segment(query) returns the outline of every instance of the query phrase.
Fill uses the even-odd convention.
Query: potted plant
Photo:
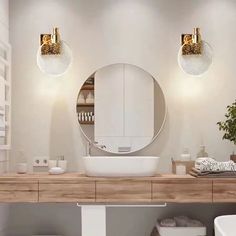
[[[225,121],[218,122],[217,125],[219,126],[219,130],[221,130],[225,132],[223,136],[223,139],[229,140],[231,143],[232,141],[235,146],[236,144],[236,99],[235,102],[230,105],[227,106],[227,111],[225,115],[226,119]],[[231,156],[231,160],[235,161],[236,163],[236,155],[233,153]]]

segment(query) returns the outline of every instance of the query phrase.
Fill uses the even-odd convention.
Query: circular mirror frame
[[[163,91],[162,88],[158,82],[151,74],[140,67],[136,65],[127,63],[112,63],[114,64],[109,64],[105,66],[101,67],[95,71],[84,81],[79,89],[79,90],[76,101],[76,109],[77,121],[79,125],[80,130],[87,141],[92,144],[92,146],[106,153],[109,153],[115,156],[123,156],[128,154],[128,155],[142,150],[152,144],[157,138],[163,130],[164,128],[167,116],[167,110],[168,112],[166,101],[166,99]],[[164,105],[164,114],[162,123],[159,130],[158,131],[151,141],[150,143],[143,147],[134,151],[127,152],[123,153],[118,153],[109,151],[102,148],[93,143],[85,133],[81,125],[78,121],[77,104],[78,97],[80,93],[82,87],[87,80],[89,78],[97,71],[106,67],[114,65],[118,65],[116,64],[125,64],[130,65],[136,67],[140,69],[151,76],[156,83],[157,83],[161,90],[163,95]]]

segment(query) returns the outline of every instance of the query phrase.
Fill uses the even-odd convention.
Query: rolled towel
[[[164,219],[160,221],[160,226],[165,227],[176,227],[176,221],[174,219],[168,218],[166,219]]]
[[[203,162],[211,159],[214,160],[213,158],[206,157],[204,158],[197,158],[195,161],[195,167],[196,169],[200,169],[200,168],[202,164],[203,163],[205,163]]]
[[[187,223],[187,227],[202,227],[203,225],[200,221],[191,219],[189,219]]]
[[[176,226],[179,227],[187,227],[187,222],[190,220],[189,217],[185,216],[176,216],[178,217],[174,217],[175,223],[176,221]]]

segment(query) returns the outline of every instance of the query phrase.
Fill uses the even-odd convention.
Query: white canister
[[[27,173],[27,167],[28,169],[27,163],[18,163],[17,166],[17,173],[19,174],[23,174]]]
[[[188,148],[185,148],[182,154],[181,155],[181,159],[179,160],[184,161],[190,161],[191,160],[191,156],[189,152]]]
[[[186,175],[186,166],[181,164],[178,164],[176,167],[176,174],[179,175]]]

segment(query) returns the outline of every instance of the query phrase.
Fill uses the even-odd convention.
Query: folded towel
[[[193,172],[198,175],[203,176],[211,174],[215,174],[224,173],[228,171],[201,171],[193,167],[191,170]],[[232,173],[234,173],[233,171]]]
[[[209,177],[207,178],[220,177],[224,177],[222,178],[231,177],[236,177],[236,172],[232,171],[200,171],[195,168],[191,168],[193,169],[188,173],[191,175],[195,177],[202,177],[206,178]]]
[[[195,167],[196,169],[202,171],[200,172],[207,171],[212,172],[212,171],[216,172],[217,171],[236,171],[236,163],[235,163],[232,161],[223,162],[219,162],[215,160],[212,158],[197,158],[195,162]]]
[[[189,217],[185,216],[176,216],[178,217],[174,217],[174,219],[176,223],[177,226],[180,227],[186,227],[187,226],[187,222],[190,220]]]
[[[165,227],[176,227],[176,221],[174,219],[166,218],[168,219],[164,219],[160,221],[160,226]]]
[[[171,227],[169,228],[176,227],[203,227],[203,225],[200,221],[192,219],[186,216],[177,216],[173,218],[167,218],[162,220],[158,220],[156,226],[153,230],[151,236],[159,236],[158,232],[161,227]]]
[[[187,222],[186,226],[189,227],[202,227],[203,225],[200,221],[191,219],[190,218]]]

